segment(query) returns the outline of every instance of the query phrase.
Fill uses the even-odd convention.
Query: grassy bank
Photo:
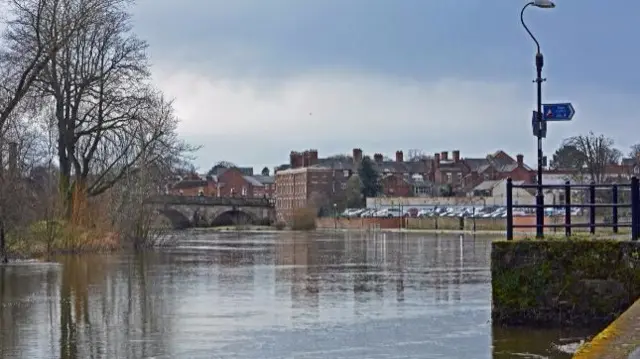
[[[18,232],[9,233],[7,237],[7,250],[9,258],[37,258],[49,255],[65,253],[92,252],[98,252],[113,251],[121,248],[120,240],[118,235],[112,232],[101,230],[97,228],[87,228],[62,221],[39,221]]]

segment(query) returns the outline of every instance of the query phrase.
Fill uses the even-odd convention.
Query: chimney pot
[[[376,163],[380,163],[383,162],[383,158],[384,158],[382,154],[378,153],[374,154],[374,160]]]
[[[460,151],[458,150],[454,150],[453,152],[452,150],[452,154],[453,160],[456,164],[457,163],[460,161]]]
[[[396,162],[404,162],[403,153],[403,151],[399,150],[400,151],[396,151]]]
[[[447,161],[448,159],[448,151],[442,151],[441,154],[441,160],[443,161]]]
[[[435,153],[434,156],[434,167],[437,168],[439,167],[440,163],[440,153]]]
[[[524,164],[523,160],[524,156],[521,154],[519,154],[515,157],[517,157],[517,163],[519,167],[522,167]]]

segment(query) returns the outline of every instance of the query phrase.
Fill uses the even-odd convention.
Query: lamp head
[[[554,2],[550,0],[535,0],[531,3],[533,3],[533,5],[539,8],[547,8],[545,9],[555,8],[555,6],[556,6]]]

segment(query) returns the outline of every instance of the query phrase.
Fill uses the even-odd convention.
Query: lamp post
[[[335,203],[333,203],[334,217],[334,229],[337,230],[337,223],[338,219],[337,204]]]
[[[542,78],[542,71],[544,63],[544,59],[540,49],[540,45],[538,41],[528,28],[524,21],[524,12],[530,6],[547,9],[554,8],[555,4],[550,0],[535,0],[526,4],[522,9],[520,16],[522,25],[535,43],[537,50],[535,57],[536,77],[535,82],[537,86],[537,109],[536,111],[538,131],[536,131],[537,143],[537,159],[538,163],[537,170],[536,212],[536,238],[542,238],[544,230],[544,198],[542,184],[543,151],[542,150],[542,133],[544,117],[542,113],[542,84],[546,79]]]

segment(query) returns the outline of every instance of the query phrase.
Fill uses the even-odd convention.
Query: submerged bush
[[[308,231],[316,229],[316,225],[317,211],[312,208],[304,208],[296,211],[293,215],[291,226],[292,230],[299,230]]]

